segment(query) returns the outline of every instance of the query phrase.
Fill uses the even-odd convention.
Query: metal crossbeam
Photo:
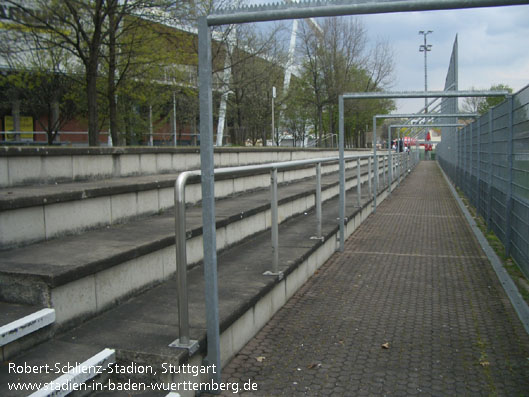
[[[323,3],[317,0],[298,3],[279,3],[264,5],[250,5],[245,7],[221,9],[207,16],[207,22],[209,26],[279,20],[350,15],[376,14],[383,13],[440,10],[503,6],[528,4],[528,0],[405,0],[390,0],[368,1],[364,0],[350,1],[331,1]]]
[[[466,124],[460,123],[449,123],[445,124],[437,123],[431,123],[427,124],[416,125],[404,124],[394,124],[390,125],[390,127],[395,128],[417,128],[436,127],[462,127],[466,126]]]
[[[431,113],[424,114],[394,114],[374,115],[378,119],[401,118],[435,118],[456,117],[465,117],[474,118],[480,115],[477,113],[459,113],[453,114]]]
[[[420,98],[444,98],[467,97],[494,97],[511,95],[511,93],[505,90],[499,91],[477,91],[471,90],[473,91],[414,91],[392,92],[370,92],[348,93],[342,94],[343,99],[386,99],[397,98],[401,99]]]

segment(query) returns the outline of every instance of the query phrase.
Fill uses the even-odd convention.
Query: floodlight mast
[[[419,31],[419,35],[423,35],[424,39],[424,44],[419,46],[419,50],[420,52],[424,52],[424,74],[425,78],[424,82],[425,90],[423,91],[427,92],[428,91],[427,84],[427,54],[430,50],[431,52],[432,45],[427,44],[427,35],[432,33],[434,32],[430,30],[426,31],[421,31],[423,30]],[[426,97],[425,98],[425,113],[428,113],[428,101]]]

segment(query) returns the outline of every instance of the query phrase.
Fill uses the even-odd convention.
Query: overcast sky
[[[419,47],[423,42],[423,36],[417,33],[421,30],[433,30],[428,36],[428,44],[433,45],[428,55],[428,90],[443,90],[454,38],[458,35],[459,53],[459,90],[474,88],[479,89],[488,89],[493,85],[501,83],[512,87],[515,92],[529,84],[529,5],[456,10],[368,15],[359,16],[367,29],[369,38],[374,41],[379,37],[388,40],[394,51],[395,69],[395,83],[391,90],[398,91],[424,91],[424,53],[419,52]],[[424,100],[408,100],[398,100],[398,113],[417,112],[424,104]],[[249,0],[253,3],[264,3],[256,0]]]
[[[419,47],[423,42],[423,36],[417,33],[421,30],[433,30],[427,37],[428,43],[432,45],[432,50],[428,54],[428,90],[443,90],[452,47],[456,34],[458,35],[459,55],[459,89],[487,89],[496,84],[501,83],[512,87],[515,92],[529,84],[529,5],[446,11],[438,11],[369,15],[361,17],[372,39],[378,36],[388,39],[393,48],[396,70],[396,81],[392,90],[407,91],[424,90],[424,53],[419,52]],[[424,104],[424,100],[398,100],[399,112],[415,112]]]

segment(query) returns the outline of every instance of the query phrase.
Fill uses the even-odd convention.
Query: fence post
[[[462,141],[461,139],[462,135],[462,131],[457,131],[456,135],[457,147],[457,154],[458,158],[457,165],[457,177],[456,182],[459,187],[461,186],[462,165],[462,144],[461,146]]]
[[[510,256],[511,251],[512,219],[512,194],[513,172],[513,121],[514,123],[513,117],[514,103],[512,95],[508,95],[508,100],[509,124],[507,153],[508,165],[508,181],[506,203],[506,241],[505,248],[507,256]]]
[[[472,123],[466,127],[464,128],[469,128],[469,159],[469,165],[470,163],[469,172],[469,180],[468,184],[469,200],[471,204],[473,201],[472,182],[472,174],[473,152],[473,127]]]
[[[468,165],[467,146],[467,129],[465,126],[463,129],[463,165],[464,169],[463,178],[463,182],[461,187],[463,191],[467,194],[466,190],[467,182],[467,169]]]
[[[480,165],[481,159],[481,119],[477,118],[475,122],[477,122],[477,172],[476,195],[476,205],[477,213],[480,214],[480,209],[481,203],[480,196],[481,198],[480,191],[480,183],[481,163]]]
[[[492,151],[493,143],[493,108],[488,112],[489,122],[489,143],[488,147],[489,153],[489,158],[488,181],[488,192],[487,215],[487,219],[486,223],[488,232],[492,229],[492,218],[491,214],[492,206],[492,186],[493,180],[492,176],[493,166],[493,155]]]

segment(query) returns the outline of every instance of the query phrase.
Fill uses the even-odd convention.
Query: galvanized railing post
[[[185,188],[186,182],[191,173],[187,172],[183,172],[178,177],[175,183],[174,200],[175,198],[175,240],[176,268],[177,285],[179,333],[179,338],[172,342],[169,346],[183,348],[187,348],[192,355],[198,348],[198,341],[190,339],[189,324],[188,299],[187,282],[187,264],[186,241],[186,220],[185,197]]]
[[[380,173],[379,167],[380,165],[380,158],[377,153],[376,161],[374,157],[373,160],[373,168],[372,166],[373,172],[373,186],[372,191],[373,191],[372,195],[376,195],[378,191],[380,183],[380,177],[379,179]]]
[[[316,166],[316,191],[315,200],[317,224],[317,238],[321,240],[322,234],[322,214],[321,191],[321,163],[319,162]]]
[[[368,156],[367,161],[368,159],[368,194],[369,200],[372,196],[372,179],[371,181],[372,175],[371,160],[371,156]],[[373,166],[374,168],[374,163]]]
[[[388,162],[389,180],[388,184],[389,192],[390,193],[392,192],[393,174],[393,152],[394,151],[390,150],[388,158]]]
[[[357,159],[357,176],[356,180],[357,184],[357,199],[358,207],[361,207],[361,161],[359,156]]]
[[[339,101],[339,251],[344,252],[345,234],[345,204],[346,200],[345,177],[345,159],[344,150],[345,146],[344,141],[344,104],[343,97],[341,94],[338,99]]]
[[[401,174],[401,160],[402,156],[400,155],[403,153],[399,152],[398,151],[397,158],[396,170],[397,174],[397,186],[401,185],[400,184]]]
[[[385,185],[387,184],[386,169],[386,155],[384,155],[382,156],[383,168],[383,185]]]
[[[270,174],[271,180],[271,231],[272,253],[272,274],[278,274],[279,253],[278,240],[278,205],[277,182],[277,168],[273,168]]]

